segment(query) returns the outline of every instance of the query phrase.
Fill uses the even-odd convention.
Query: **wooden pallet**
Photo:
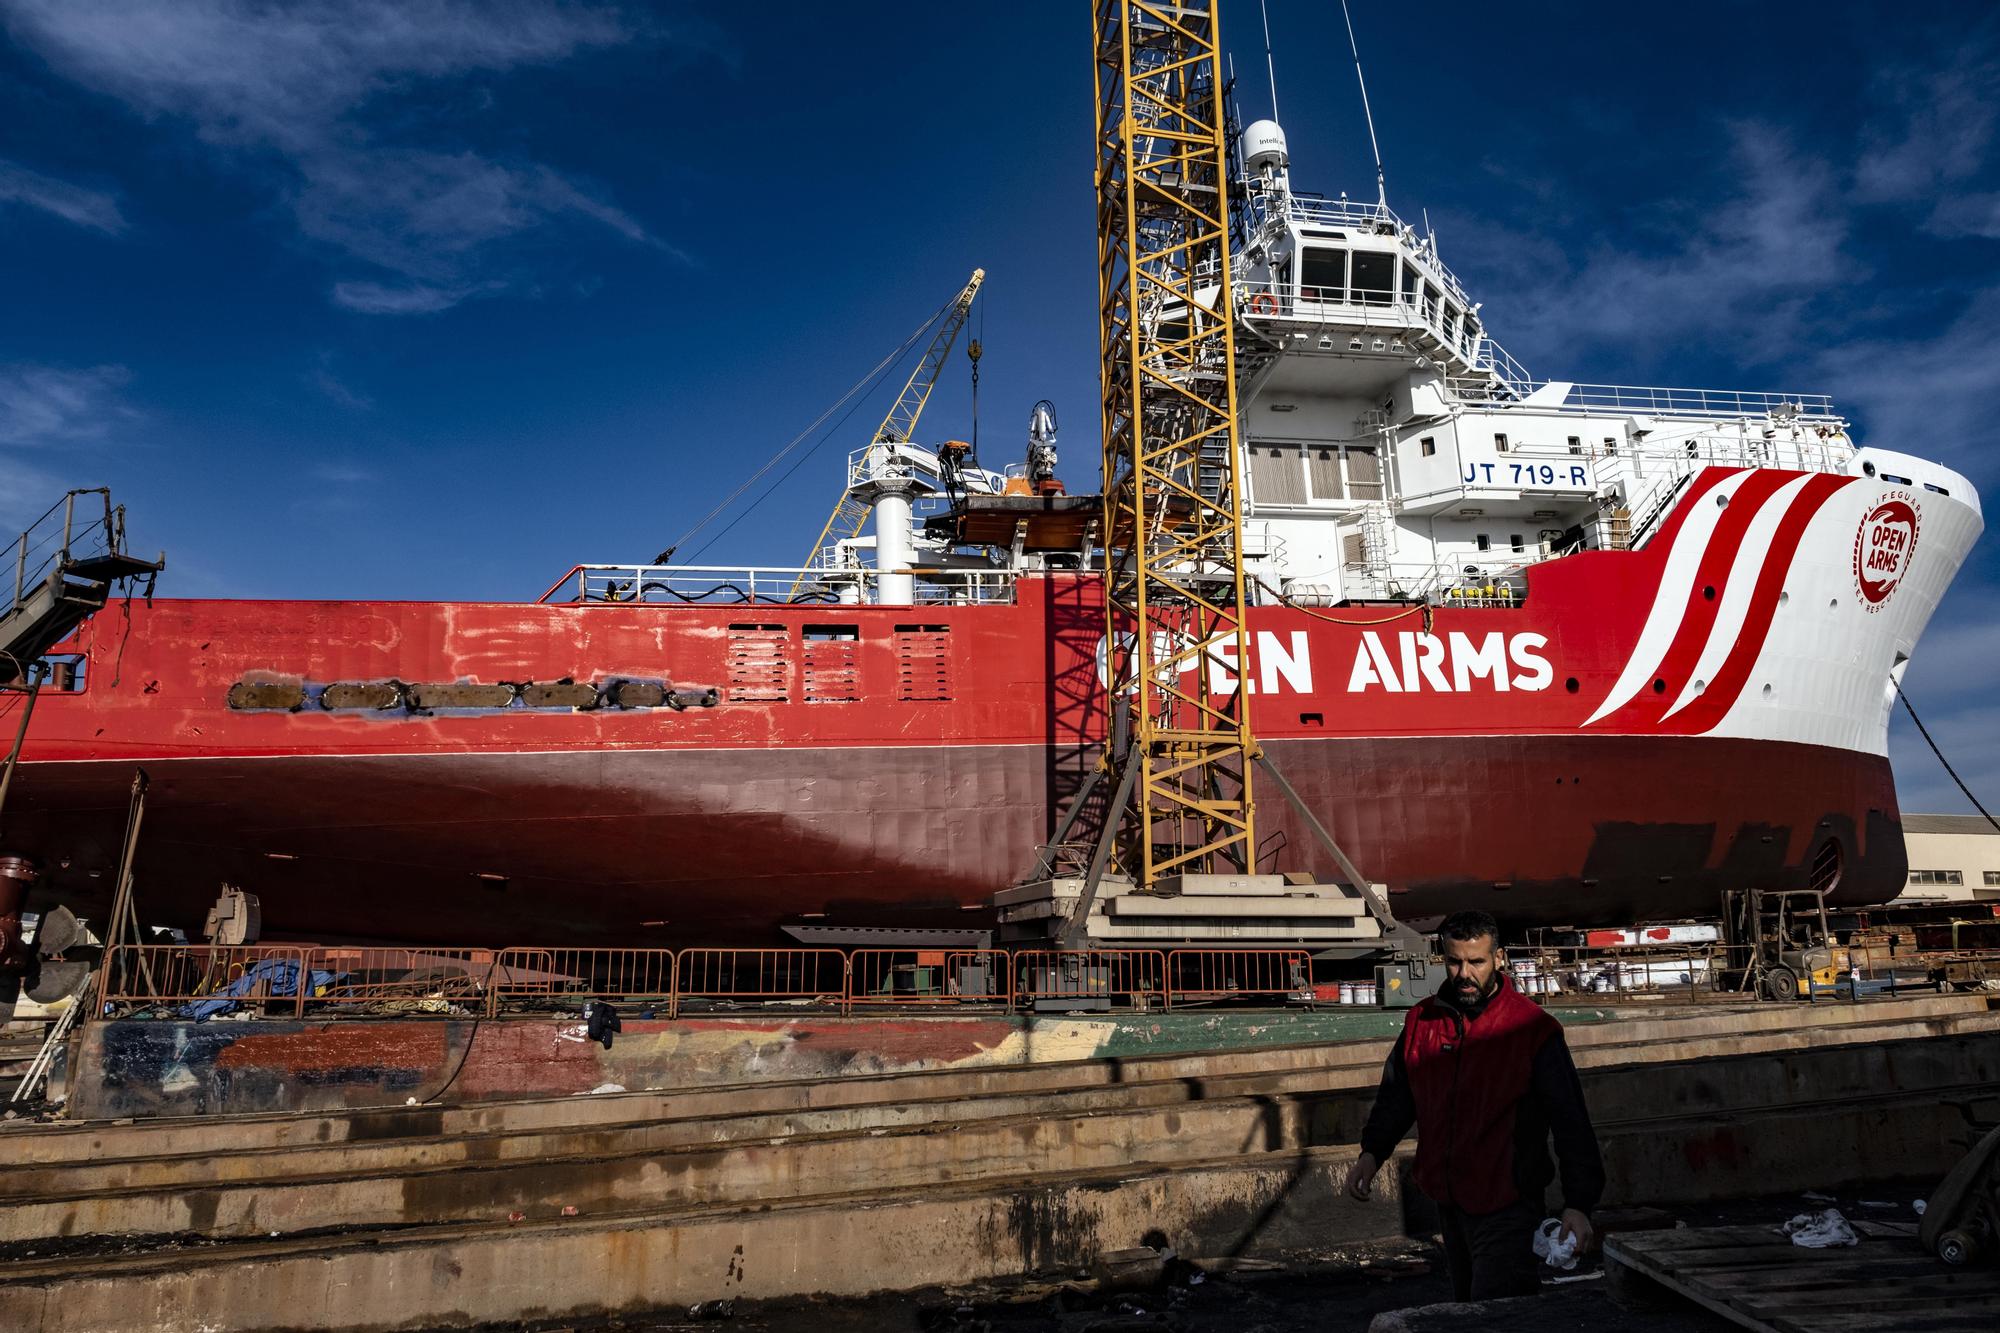
[[[1635,1292],[1655,1282],[1746,1328],[1773,1333],[1991,1333],[2000,1326],[2000,1269],[1990,1264],[1952,1269],[1919,1247],[1914,1223],[1886,1223],[1857,1219],[1853,1224],[1862,1241],[1856,1246],[1814,1250],[1793,1245],[1777,1226],[1746,1226],[1615,1233],[1604,1240],[1604,1260],[1614,1287]]]

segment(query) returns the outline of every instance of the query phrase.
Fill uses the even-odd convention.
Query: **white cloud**
[[[134,420],[138,414],[121,401],[119,391],[131,378],[125,367],[111,364],[82,369],[69,369],[30,363],[0,363],[0,445],[45,445],[101,439],[116,427]]]
[[[1993,90],[2000,81],[2000,64],[1977,45],[1960,52],[1945,70],[1898,67],[1886,70],[1873,79],[1868,101],[1886,111],[1865,129],[1854,173],[1854,190],[1866,202],[1926,201],[1944,187],[1970,178],[1979,171],[1994,134],[1996,119]]]
[[[1800,328],[1800,302],[1835,281],[1853,281],[1856,266],[1841,253],[1849,228],[1835,202],[1837,177],[1828,164],[1802,153],[1776,127],[1739,121],[1727,127],[1733,191],[1697,210],[1658,200],[1636,246],[1631,234],[1597,243],[1574,263],[1547,237],[1522,237],[1485,227],[1465,228],[1473,261],[1512,289],[1495,334],[1508,343],[1510,328],[1537,331],[1568,346],[1580,339],[1606,338],[1641,347],[1669,346],[1698,331],[1706,341],[1726,340],[1761,360]],[[1524,346],[1532,363],[1555,348]],[[1642,243],[1647,234],[1656,242],[1648,251]]]
[[[431,314],[451,308],[471,294],[470,289],[433,288],[415,284],[392,286],[362,281],[343,281],[334,284],[330,294],[337,305],[360,313],[371,314]]]
[[[113,235],[124,231],[127,224],[116,201],[112,196],[30,170],[16,163],[0,159],[0,203],[15,202],[45,211],[75,225]]]
[[[1931,334],[1916,332],[1846,338],[1830,343],[1815,359],[1822,381],[1835,389],[1837,402],[1861,414],[1867,428],[1862,440],[1884,447],[1933,457],[1966,474],[1986,492],[2000,477],[2000,462],[1989,445],[1991,404],[2000,393],[2000,285],[1973,291],[1961,313]],[[1922,321],[1904,322],[1903,329],[1922,328]]]
[[[600,4],[529,0],[112,0],[82,6],[63,0],[0,0],[0,12],[13,34],[68,77],[116,97],[147,115],[187,119],[201,139],[245,162],[279,161],[301,234],[335,253],[393,276],[344,276],[331,287],[334,300],[350,309],[379,314],[430,313],[514,281],[489,272],[507,266],[498,244],[562,221],[590,223],[637,242],[650,239],[638,222],[582,185],[537,162],[500,162],[462,149],[390,142],[371,112],[379,99],[439,80],[543,64],[632,40],[637,31],[619,10]]]
[[[353,411],[364,412],[372,410],[374,406],[373,399],[355,390],[332,373],[324,358],[323,363],[311,372],[309,380],[319,391],[336,404]]]

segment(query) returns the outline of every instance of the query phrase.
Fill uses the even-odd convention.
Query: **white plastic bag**
[[[1819,1212],[1798,1214],[1785,1224],[1782,1230],[1791,1237],[1793,1245],[1809,1248],[1821,1248],[1858,1245],[1858,1236],[1838,1209],[1829,1208]]]
[[[1549,1267],[1569,1271],[1577,1266],[1577,1241],[1575,1236],[1564,1234],[1564,1224],[1558,1218],[1547,1218],[1540,1225],[1533,1241],[1534,1251]]]

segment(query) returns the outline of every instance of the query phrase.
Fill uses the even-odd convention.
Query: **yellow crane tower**
[[[941,322],[930,345],[887,414],[870,439],[873,444],[910,442],[926,402],[964,325],[985,276],[983,269],[975,269],[963,288],[941,314]],[[809,568],[821,565],[831,544],[857,536],[866,521],[871,508],[848,489],[836,505],[804,564]],[[794,584],[791,595],[796,598],[805,584],[804,575]]]
[[[1256,846],[1250,765],[1257,752],[1247,708],[1245,606],[1224,105],[1216,1],[1096,0],[1094,14],[1098,119],[1096,163],[1103,431],[1103,520],[1109,672],[1115,740],[1109,762],[1118,782],[1109,818],[1126,821],[1112,844],[1113,863],[1144,888],[1168,874],[1254,869]]]

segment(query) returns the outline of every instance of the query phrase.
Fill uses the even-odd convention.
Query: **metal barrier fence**
[[[845,1010],[848,993],[847,955],[840,950],[823,948],[739,949],[686,949],[679,954],[678,977],[672,1012],[678,1014],[681,1003],[690,999],[710,1001],[784,1001],[832,1004]]]
[[[1312,999],[1311,957],[1307,950],[1205,949],[1183,949],[1169,952],[1165,959],[1166,1007],[1249,997]]]
[[[657,1006],[670,1018],[692,1005],[818,1004],[842,1012],[963,1006],[995,1009],[1209,1004],[1237,1000],[1311,1000],[1311,954],[1306,949],[1103,949],[1026,951],[898,948],[656,949],[511,947],[506,949],[287,945],[226,946],[153,944],[116,946],[106,952],[98,1012],[117,1016],[203,1017],[244,1008],[275,1016],[398,1015],[495,1016],[599,1000]]]
[[[635,948],[514,948],[501,952],[493,987],[493,1013],[513,1003],[564,1003],[591,999],[643,1003],[650,1001],[666,1005],[670,1013],[677,991],[677,955],[667,950]]]
[[[329,946],[305,950],[308,983],[299,999],[302,1011],[306,1005],[331,1007],[364,1006],[376,1012],[445,1013],[456,1011],[484,1012],[488,1006],[498,952],[492,949],[445,949],[360,946],[346,947]]]
[[[1007,953],[994,950],[921,950],[876,948],[853,950],[849,956],[847,1006],[945,1006],[970,1004],[1011,1005],[1013,999]]]
[[[1013,955],[1013,990],[1017,1003],[1029,1006],[1063,1000],[1097,1005],[1127,1002],[1136,1005],[1166,1002],[1166,955],[1160,950],[1087,949],[1022,951]]]
[[[257,1004],[273,1017],[302,1012],[305,989],[299,978],[307,975],[306,948],[294,945],[194,946],[167,944],[118,944],[106,950],[101,977],[101,996],[105,1005],[133,1004],[174,1006],[174,1016],[204,1016],[178,1012],[208,1004]]]

